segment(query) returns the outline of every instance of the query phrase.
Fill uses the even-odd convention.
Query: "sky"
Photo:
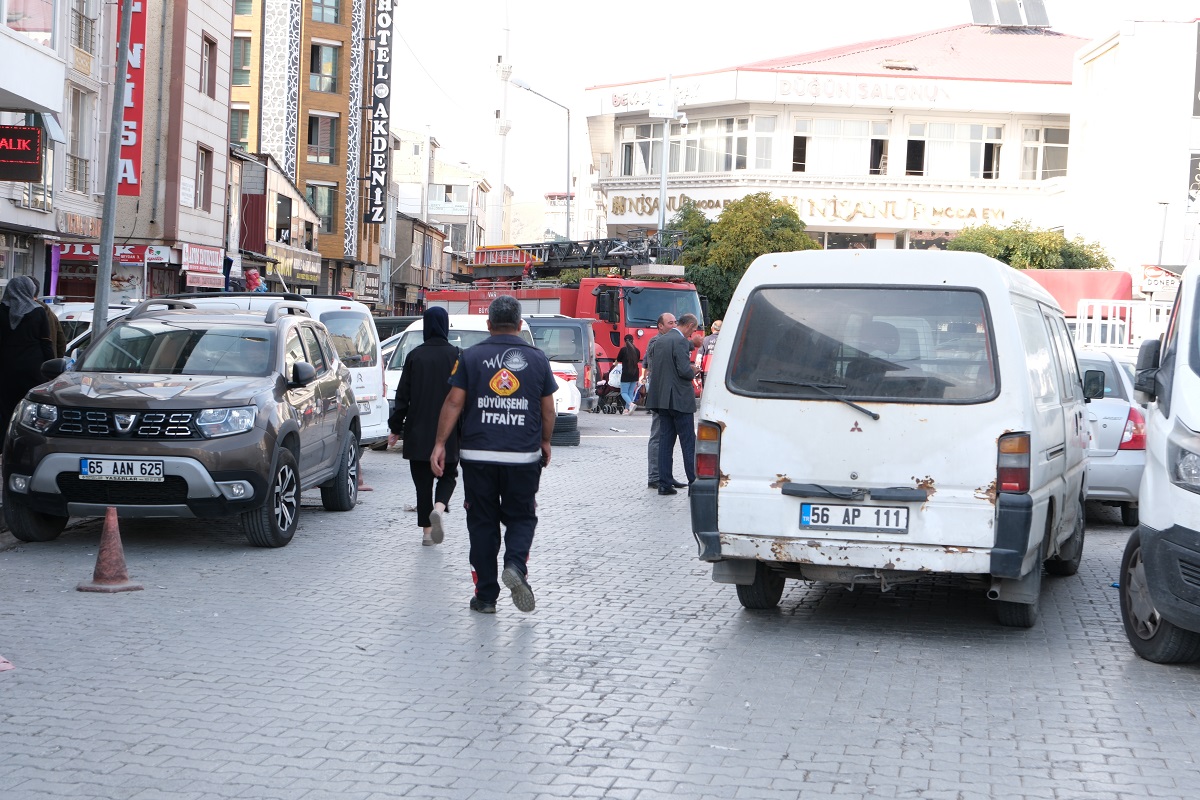
[[[443,0],[405,5],[398,17],[393,80],[396,113],[392,127],[432,133],[441,146],[440,159],[486,173],[493,186],[499,183],[500,140],[496,133],[495,111],[501,107],[501,86],[496,69],[497,57],[506,52],[513,76],[571,111],[570,147],[577,191],[590,185],[586,172],[590,160],[584,92],[589,87],[707,71],[844,44],[933,30],[971,22],[970,0],[764,0],[586,3],[576,0]],[[505,182],[514,190],[514,207],[541,205],[544,193],[565,191],[567,180],[567,129],[564,109],[510,84],[508,90]],[[1095,39],[1117,32],[1123,19],[1196,19],[1200,14],[1197,0],[1044,0],[1052,30]]]

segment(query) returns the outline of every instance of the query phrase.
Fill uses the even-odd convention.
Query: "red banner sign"
[[[56,244],[60,261],[64,263],[97,263],[99,259],[99,245],[86,243]],[[142,264],[145,260],[147,249],[146,245],[113,246],[113,262],[124,264]]]
[[[121,139],[120,160],[118,176],[118,194],[124,196],[140,196],[142,148],[141,142],[144,100],[144,60],[146,40],[146,18],[143,1],[134,0],[132,10]]]

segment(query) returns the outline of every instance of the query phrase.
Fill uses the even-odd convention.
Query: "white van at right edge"
[[[1200,660],[1200,275],[1194,267],[1184,272],[1163,338],[1143,342],[1138,356],[1135,385],[1136,400],[1146,403],[1146,461],[1139,494],[1139,525],[1129,539],[1122,560],[1119,582],[1123,623],[1129,641],[1140,657],[1159,663],[1181,663]]]
[[[1062,312],[1048,293],[1020,272],[977,253],[900,250],[843,250],[768,254],[757,259],[743,276],[727,311],[698,413],[697,478],[690,491],[692,526],[702,560],[712,563],[714,581],[734,584],[746,608],[771,608],[780,602],[786,578],[892,588],[936,573],[978,576],[1005,626],[1030,627],[1036,623],[1043,575],[1074,575],[1083,552],[1087,436],[1084,389]],[[1089,393],[1097,391],[1089,372]]]

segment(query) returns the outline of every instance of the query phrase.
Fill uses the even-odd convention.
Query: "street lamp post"
[[[522,80],[513,78],[510,82],[514,85],[536,95],[549,102],[563,109],[566,113],[566,154],[567,160],[566,193],[564,200],[566,209],[566,239],[571,240],[570,228],[572,207],[571,198],[571,170],[570,147],[570,108],[536,91]]]
[[[668,171],[669,165],[670,131],[672,122],[678,119],[685,134],[688,123],[686,113],[680,113],[677,108],[672,88],[672,77],[668,74],[666,82],[666,90],[661,102],[651,108],[649,117],[660,119],[663,126],[662,144],[660,158],[660,186],[658,232],[660,247],[666,247],[665,239]],[[681,148],[685,145],[681,141]]]

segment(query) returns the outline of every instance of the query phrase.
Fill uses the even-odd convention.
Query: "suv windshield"
[[[644,288],[639,292],[625,291],[627,301],[626,320],[628,325],[637,326],[655,326],[660,315],[671,312],[677,319],[685,313],[691,313],[703,322],[702,310],[695,290],[690,289]]]
[[[340,360],[349,367],[356,368],[372,367],[376,365],[376,344],[370,318],[350,311],[337,311],[320,314],[320,321],[325,325],[329,332]]]
[[[229,325],[207,325],[203,327],[172,321],[150,319],[118,324],[108,329],[105,334],[85,355],[76,371],[156,374],[264,376],[271,372],[274,332],[272,328]]]
[[[748,299],[729,374],[730,390],[745,395],[815,399],[848,398],[923,402],[981,403],[995,396],[997,383],[989,318],[982,295],[973,290],[874,288],[783,287],[758,290]]]
[[[423,330],[410,330],[403,334],[387,368],[394,370],[402,369],[407,355],[424,341],[423,336]],[[463,350],[484,341],[491,336],[487,330],[472,330],[450,329],[448,341],[451,345]],[[534,344],[532,336],[527,329],[523,329],[516,335],[530,344]]]

